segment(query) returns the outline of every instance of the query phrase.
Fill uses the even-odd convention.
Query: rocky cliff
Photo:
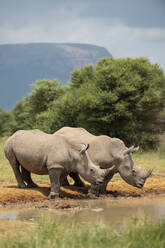
[[[51,79],[55,78],[61,81],[61,83],[66,84],[70,78],[70,74],[75,68],[79,68],[85,65],[90,64],[95,65],[98,60],[103,57],[113,57],[105,48],[93,45],[83,44],[61,43],[32,43],[30,44],[14,44],[0,45],[0,107],[6,109],[10,109],[15,105],[17,101],[21,99],[31,91],[30,85],[37,80],[45,78],[46,79]]]

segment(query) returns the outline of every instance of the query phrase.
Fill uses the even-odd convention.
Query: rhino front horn
[[[153,171],[153,169],[151,169],[146,172],[146,176],[144,177],[148,178],[150,175],[151,177],[151,175]]]
[[[113,166],[107,169],[102,169],[103,172],[106,177],[108,175],[115,172],[116,171],[116,167],[114,164]]]

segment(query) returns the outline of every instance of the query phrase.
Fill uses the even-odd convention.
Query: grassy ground
[[[139,152],[135,154],[133,154],[133,157],[136,164],[145,169],[149,169],[152,168],[154,169],[154,173],[165,172],[165,157],[158,151],[149,151],[145,152]]]
[[[51,247],[70,248],[82,248],[86,247],[91,248],[134,248],[165,248],[165,221],[163,220],[158,223],[152,223],[146,220],[140,221],[135,219],[130,225],[127,230],[118,231],[113,228],[106,228],[95,226],[84,225],[76,223],[68,223],[56,222],[51,220],[50,216],[46,216],[41,216],[38,221],[32,226],[31,224],[22,226],[17,226],[17,232],[14,230],[6,235],[0,235],[0,247],[5,248],[16,247],[27,248],[47,248]]]

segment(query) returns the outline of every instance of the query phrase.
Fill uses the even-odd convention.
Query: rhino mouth
[[[135,186],[138,188],[143,188],[144,183],[143,185],[143,183],[139,183]]]
[[[103,183],[103,180],[99,180],[94,183],[95,185],[99,185]]]

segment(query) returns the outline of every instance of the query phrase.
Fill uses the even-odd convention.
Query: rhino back
[[[93,162],[99,166],[104,169],[109,168],[113,166],[115,162],[118,163],[118,159],[120,158],[122,152],[125,148],[124,144],[120,139],[116,138],[112,138],[108,136],[104,135],[96,136],[92,134],[85,130],[86,129],[80,128],[64,127],[60,129],[54,134],[64,135],[63,136],[67,138],[71,141],[75,140],[78,142],[85,143],[89,143],[89,147],[88,152],[90,158]]]
[[[68,158],[68,150],[69,148],[67,142],[61,137],[51,135],[46,133],[33,130],[21,130],[16,132],[13,136],[10,137],[6,143],[5,148],[7,152],[8,156],[15,156],[19,162],[24,168],[33,173],[40,174],[48,174],[48,169],[53,166],[59,164],[63,165],[67,164]]]
[[[92,141],[90,140],[93,140],[96,136],[90,133],[86,130],[83,128],[64,127],[60,129],[53,134],[55,134],[62,135],[67,138],[71,140],[70,141],[74,142],[75,141],[79,143],[86,143],[86,144],[90,142]]]
[[[20,130],[10,137],[7,144],[9,152],[9,156],[15,156],[15,157],[22,166],[29,171],[38,174],[48,174],[46,163],[48,146],[49,142],[48,142],[46,137],[47,135],[41,132],[36,132],[33,130],[30,131]]]

